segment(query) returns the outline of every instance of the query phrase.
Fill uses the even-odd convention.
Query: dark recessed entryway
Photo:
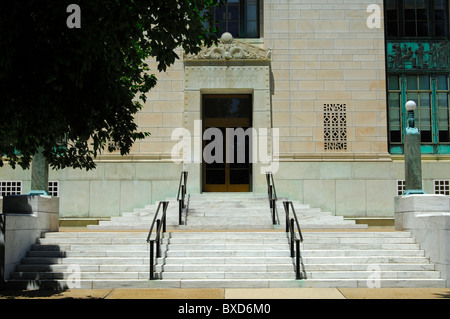
[[[250,130],[252,123],[252,95],[242,94],[237,95],[203,95],[202,101],[203,135],[203,162],[202,166],[203,178],[202,186],[204,192],[249,192],[251,189],[251,174],[252,170],[251,151],[252,135]]]

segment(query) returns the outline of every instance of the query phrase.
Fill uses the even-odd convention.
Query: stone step
[[[230,250],[235,251],[233,250],[242,251],[240,250],[247,251],[258,251],[269,250],[269,251],[273,250],[278,251],[282,250],[286,248],[286,242],[278,244],[273,243],[267,244],[245,244],[247,243],[241,244],[242,243],[237,244],[221,243],[214,244],[210,243],[206,244],[183,244],[171,245],[169,251],[188,251],[199,250],[204,251],[217,250],[215,251],[222,250]]]
[[[307,271],[306,274],[308,279],[314,280],[315,279],[364,279],[373,280],[374,277],[384,279],[391,279],[395,278],[402,279],[414,279],[418,278],[425,279],[440,279],[440,273],[436,271],[380,271],[376,273],[373,271],[316,271],[318,272],[311,271]]]
[[[258,264],[248,263],[246,264],[171,264],[157,265],[157,270],[160,271],[164,270],[164,272],[180,272],[184,271],[191,272],[203,272],[207,270],[211,272],[294,272],[294,267],[292,263],[268,264],[264,264],[260,263]]]
[[[226,240],[226,243],[230,245],[236,244],[236,245],[240,244],[244,242],[247,244],[287,244],[287,238],[265,238],[261,239],[255,238],[248,238],[244,240],[243,238],[231,238]],[[194,238],[171,238],[170,241],[171,244],[202,244],[205,242],[205,238],[198,238],[192,237]],[[222,244],[225,240],[220,238],[216,238],[214,239],[209,239],[207,243],[214,244]]]
[[[315,244],[324,244],[329,245],[328,248],[333,249],[336,247],[336,249],[342,244],[354,245],[357,244],[373,244],[373,240],[371,238],[361,237],[362,238],[357,237],[353,238],[315,238],[314,241]],[[415,240],[411,238],[398,238],[394,237],[392,238],[379,238],[375,244],[381,245],[384,244],[415,244]],[[186,239],[174,237],[175,238],[170,238],[170,243],[174,244],[179,243],[200,244],[204,243],[205,238],[186,237]],[[283,242],[287,242],[286,238],[265,238],[261,239],[263,244],[278,243],[282,244]],[[243,239],[239,238],[231,238],[227,239],[227,243],[233,244],[233,243],[237,244],[241,243]],[[252,244],[256,244],[260,242],[260,239],[256,238],[246,238],[246,243]],[[224,239],[216,238],[211,238],[211,243],[221,243]],[[304,238],[305,246],[308,241]]]
[[[160,272],[164,267],[164,271],[204,271],[206,267],[212,271],[233,271],[242,272],[246,271],[250,272],[255,271],[293,271],[294,267],[292,263],[284,264],[243,264],[239,265],[233,264],[164,264],[157,264],[156,269]],[[125,272],[129,271],[142,272],[148,272],[149,268],[149,264],[109,265],[93,265],[79,264],[80,272]],[[316,264],[310,263],[305,266],[309,272],[330,271],[336,272],[339,271],[366,271],[374,265],[372,264],[349,264]],[[398,263],[394,264],[382,264],[376,265],[380,271],[434,271],[436,267],[432,263],[408,263],[404,264]],[[66,272],[68,267],[66,264],[19,264],[16,270],[18,272],[28,272],[32,271],[39,272]]]
[[[240,256],[255,257],[274,256],[272,257],[283,256],[290,256],[290,251],[285,249],[283,250],[240,250],[230,249],[228,250],[170,250],[166,252],[166,257],[205,257],[209,256],[224,257]],[[46,251],[28,251],[26,257],[47,257],[51,258],[68,257],[119,257],[124,258],[149,257],[149,250],[135,251],[129,251],[123,250],[121,251]]]
[[[205,270],[205,267],[211,271],[216,272],[220,271],[224,272],[252,272],[256,271],[260,272],[275,271],[294,271],[294,267],[292,263],[286,264],[204,264],[178,264],[166,265],[160,264],[156,265],[156,270],[159,271],[176,272],[184,271],[193,272],[201,272]],[[149,264],[121,265],[88,265],[80,264],[78,269],[82,272],[107,272],[111,273],[132,271],[133,272],[149,272]],[[62,264],[21,264],[17,266],[16,272],[68,272],[68,265]]]
[[[429,260],[427,258],[420,256],[335,256],[331,257],[315,256],[309,256],[307,257],[303,257],[302,260],[304,264],[335,264],[333,263],[341,264],[345,263],[362,264],[371,264],[394,263],[399,263],[403,264],[408,263],[418,263],[422,264],[427,262]]]
[[[245,213],[247,210],[262,211],[270,211],[270,206],[268,202],[259,204],[245,203],[240,202],[231,204],[230,203],[218,204],[212,202],[212,204],[196,204],[190,203],[189,208],[189,212],[203,212],[225,210],[232,209],[241,213]],[[296,207],[294,206],[297,214],[304,213],[321,213],[321,208],[312,208],[307,205],[299,205]],[[281,212],[285,212],[283,206],[277,205],[277,209]],[[223,214],[232,213],[234,211],[222,211]],[[148,212],[151,213],[150,209]]]
[[[189,237],[206,238],[273,238],[286,238],[287,234],[284,230],[270,231],[255,231],[251,232],[239,231],[236,232],[232,231],[210,232],[212,231],[192,232],[175,231],[170,233],[170,238],[185,238]],[[313,240],[320,238],[324,239],[327,238],[331,239],[348,238],[376,238],[395,238],[410,238],[411,234],[407,232],[375,232],[357,231],[353,232],[349,231],[334,231],[330,232],[312,231],[303,232],[303,237]]]
[[[201,258],[179,257],[168,257],[163,260],[161,259],[158,261],[166,265],[173,264],[292,264],[292,258],[288,256],[282,257],[258,257],[260,256],[252,257],[213,257],[205,256]]]
[[[147,271],[139,272],[128,271],[124,272],[81,272],[77,273],[79,279],[109,279],[113,278],[118,279],[149,279],[149,273],[147,268]],[[74,276],[74,272],[34,272],[32,271],[24,273],[16,272],[11,274],[11,279],[15,279],[30,280],[38,278],[42,280],[43,279],[70,279]]]
[[[369,288],[370,282],[366,279],[324,279],[304,280],[280,279],[205,279],[180,280],[182,279],[150,280],[145,279],[107,280],[100,279],[98,280],[80,280],[75,288],[86,289],[141,288],[147,288],[151,289],[160,288],[258,288],[352,288]],[[378,279],[378,285],[383,288],[403,288],[434,287],[445,288],[445,280],[439,279]],[[12,281],[8,283],[8,287],[12,289],[55,289],[60,290],[69,288],[67,280],[41,280],[33,282],[23,280],[21,281]]]
[[[295,279],[295,274],[293,271],[285,272],[220,272],[190,272],[185,271],[181,272],[163,272],[161,275],[161,279],[184,279],[182,280],[191,279],[251,279]]]
[[[212,272],[165,272],[161,275],[158,275],[159,279],[240,279],[295,279],[295,275],[293,271],[283,272]],[[128,272],[79,272],[79,279],[83,280],[90,279],[105,279],[116,278],[116,280],[125,279],[149,279],[149,271],[139,272],[126,271]],[[73,272],[30,272],[24,273],[16,272],[11,275],[11,279],[20,280],[32,280],[38,278],[41,280],[58,279],[56,280],[71,279],[73,276]]]
[[[109,245],[107,244],[70,244],[49,245],[42,245],[36,244],[31,247],[31,251],[105,251],[109,250],[114,251],[126,250],[131,251],[148,250],[148,243],[140,244]],[[335,245],[326,243],[316,243],[312,244],[306,243],[301,243],[301,251],[310,250],[365,250],[410,250],[419,249],[419,244],[356,244],[352,243]],[[234,249],[234,245],[241,245],[245,249],[250,249],[253,247],[256,249],[261,249],[267,246],[267,248],[275,248],[276,246],[285,244],[285,240],[280,239],[279,244],[273,243],[268,243],[259,245],[259,241],[255,239],[253,244],[246,244],[242,245],[238,240],[234,243],[224,244],[219,243],[215,244],[209,244],[210,247],[216,247],[222,249]],[[178,245],[172,247],[171,250],[182,249],[192,249],[201,245],[204,241],[200,239],[194,244],[181,244],[185,242],[180,239]],[[167,244],[168,240],[164,240],[163,243]],[[194,239],[188,239],[191,241]]]
[[[219,225],[215,224],[207,223],[197,224],[193,223],[189,223],[185,225],[178,226],[177,229],[186,230],[218,230],[237,229],[248,230],[267,229],[265,230],[273,229],[273,225],[270,223],[251,223],[253,224],[243,222],[241,223],[223,223]]]
[[[148,232],[143,231],[141,232],[119,232],[87,231],[82,231],[78,232],[74,231],[69,231],[65,232],[62,231],[58,232],[48,232],[43,234],[43,238],[136,238],[147,239]]]
[[[140,258],[136,257],[130,258],[132,257],[123,258],[125,257],[59,257],[26,257],[22,258],[21,263],[24,264],[54,264],[75,265],[79,264],[88,265],[103,265],[108,264],[112,265],[116,264],[121,265],[119,264],[126,265],[145,264],[149,263],[149,256]]]
[[[362,263],[358,264],[346,263],[340,264],[336,263],[330,264],[312,263],[308,263],[305,267],[307,271],[315,272],[326,271],[366,271],[369,269],[373,269],[374,265],[372,264]],[[435,271],[435,266],[425,260],[424,263],[393,263],[379,264],[375,266],[381,271]]]
[[[149,249],[145,250],[145,246],[143,250],[125,250],[126,248],[122,246],[122,250],[109,250],[105,251],[97,250],[84,250],[72,251],[74,250],[66,251],[28,251],[25,257],[48,257],[52,258],[65,257],[118,257],[125,258],[132,257],[130,258],[143,257],[149,257]]]
[[[121,245],[128,244],[141,244],[146,242],[146,238],[131,238],[133,237],[127,238],[121,237],[117,238],[99,237],[94,239],[92,238],[72,238],[68,237],[66,238],[39,238],[37,241],[38,244],[48,245],[55,244],[94,244],[92,245],[101,244]]]
[[[295,279],[295,275],[293,271],[245,271],[243,272],[226,270],[228,271],[184,271],[180,272],[172,271],[170,272],[166,271],[159,275],[159,279],[231,279],[235,278],[250,279],[262,278],[267,279]],[[322,271],[318,272],[308,271],[306,273],[308,279],[306,282],[317,279],[337,279],[370,280],[374,275],[374,271]],[[109,271],[97,272],[82,271],[78,273],[80,279],[106,279],[115,278],[115,280],[122,279],[149,279],[149,274],[148,269],[143,271],[127,271],[113,272]],[[392,279],[396,278],[401,279],[440,279],[440,273],[435,271],[379,271],[376,275],[377,279]],[[71,271],[49,272],[27,271],[29,272],[16,272],[11,274],[11,279],[20,280],[32,280],[38,278],[41,280],[50,279],[70,279],[75,274]]]
[[[418,244],[412,243],[403,244],[377,243],[353,243],[341,244],[337,245],[328,243],[311,243],[313,244],[303,242],[301,245],[301,251],[310,250],[328,250],[328,251],[332,249],[337,251],[344,250],[415,250],[420,248]]]
[[[174,257],[237,257],[250,257],[248,258],[257,257],[290,257],[290,252],[288,249],[280,250],[243,250],[239,249],[219,250],[204,250],[200,249],[194,250],[175,250],[170,249],[166,253],[167,258]]]
[[[352,264],[386,264],[391,263],[410,264],[414,263],[418,264],[422,264],[428,261],[425,257],[417,256],[338,256],[334,257],[316,256],[302,257],[302,261],[305,265],[312,264],[343,264],[347,263]],[[292,263],[292,258],[287,256],[285,257],[279,257],[278,261],[269,257],[255,257],[251,258],[241,257],[204,257],[200,258],[178,257],[168,257],[163,260],[161,258],[159,262],[167,264],[209,264],[226,263],[230,264],[249,263]]]

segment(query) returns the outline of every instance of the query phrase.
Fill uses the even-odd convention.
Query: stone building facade
[[[250,165],[228,165],[224,168],[206,164],[202,156],[207,143],[204,132],[207,127],[229,128],[234,127],[253,127],[259,142],[267,137],[267,151],[271,161],[278,194],[347,217],[394,217],[394,197],[402,191],[404,176],[401,133],[405,126],[403,103],[417,97],[419,126],[423,132],[423,188],[426,193],[447,192],[450,178],[450,158],[447,151],[449,124],[449,91],[448,1],[366,0],[329,0],[317,1],[295,0],[231,0],[226,7],[215,13],[224,20],[222,26],[224,33],[217,47],[205,48],[196,56],[188,56],[179,51],[180,59],[166,72],[157,74],[158,84],[148,95],[147,101],[136,119],[140,129],[151,133],[150,137],[136,143],[129,155],[105,154],[99,157],[97,169],[89,172],[70,169],[50,172],[50,180],[57,183],[61,217],[107,218],[176,195],[181,171],[189,171],[188,189],[191,194],[209,191],[243,191],[266,193],[266,182],[262,170],[268,162],[255,161]],[[8,182],[22,182],[20,191],[25,194],[30,188],[30,172],[5,167],[0,170],[0,180],[5,190]],[[189,132],[192,151],[173,156],[174,147],[180,142],[178,132]],[[441,56],[432,56],[433,44],[440,45]],[[222,169],[227,175],[223,181],[218,172]],[[151,69],[156,71],[156,62],[150,62]],[[230,113],[218,115],[226,107]],[[424,42],[426,54],[419,50]],[[233,184],[247,186],[233,188]]]

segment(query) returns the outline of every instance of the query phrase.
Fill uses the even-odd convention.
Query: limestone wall
[[[273,48],[272,68],[273,72],[272,92],[273,126],[281,128],[283,137],[281,147],[282,152],[287,156],[324,153],[332,157],[334,152],[324,150],[324,104],[346,104],[347,130],[347,149],[339,152],[346,154],[361,153],[386,154],[387,150],[385,80],[384,59],[384,28],[369,28],[366,22],[369,15],[366,11],[369,4],[379,4],[382,8],[382,1],[317,1],[295,0],[280,3],[276,1],[264,1],[264,46]]]

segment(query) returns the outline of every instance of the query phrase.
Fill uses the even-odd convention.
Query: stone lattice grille
[[[405,190],[405,180],[397,180],[397,195],[399,195],[399,196],[404,194]]]
[[[324,150],[347,150],[347,123],[346,108],[346,104],[324,104]]]
[[[450,180],[435,180],[434,183],[434,190],[435,194],[450,195]]]
[[[22,192],[22,182],[20,181],[1,181],[0,184],[0,196],[5,197],[3,196],[14,195],[20,195]]]
[[[48,190],[49,195],[57,197],[59,196],[59,182],[57,181],[49,181]]]

